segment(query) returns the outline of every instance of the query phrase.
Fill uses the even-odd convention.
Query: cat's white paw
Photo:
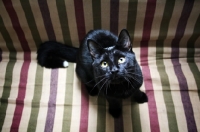
[[[68,67],[68,65],[69,65],[67,61],[64,61],[63,63],[63,67]]]

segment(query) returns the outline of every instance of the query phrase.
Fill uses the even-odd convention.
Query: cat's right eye
[[[105,61],[104,60],[101,64],[102,69],[103,68],[106,68],[108,65],[109,64]]]

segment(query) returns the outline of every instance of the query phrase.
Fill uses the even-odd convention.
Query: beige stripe
[[[173,102],[174,102],[175,110],[177,121],[179,131],[187,131],[187,126],[184,110],[181,98],[180,89],[178,84],[180,83],[178,81],[176,75],[174,71],[173,65],[171,61],[171,59],[165,59],[164,62],[165,67],[167,67],[167,69],[166,69],[169,79],[170,87],[172,91],[171,91]]]
[[[162,2],[157,2],[156,5],[154,17],[152,25],[151,32],[150,36],[151,40],[157,40],[159,35],[161,22],[163,17],[164,10],[166,1],[160,1]]]
[[[88,115],[89,113],[88,118],[88,130],[89,132],[93,132],[97,131],[97,114],[98,110],[97,107],[98,109],[97,104],[98,106],[97,101],[97,96],[94,97],[90,96],[89,97],[89,111]]]
[[[102,29],[110,30],[110,2],[107,1],[109,0],[101,0],[101,25]]]
[[[118,28],[118,32],[119,32],[123,29],[124,29],[128,28],[125,26],[127,26],[127,22],[128,8],[129,0],[124,0],[121,2],[119,2],[119,15]]]
[[[124,132],[126,132],[133,131],[132,124],[131,108],[131,99],[130,98],[128,99],[123,100],[123,118],[124,128]]]
[[[48,38],[44,24],[42,15],[40,11],[40,9],[37,1],[36,1],[30,0],[32,1],[29,1],[33,15],[34,16],[36,25],[38,29],[39,34],[42,40],[43,41],[47,41],[48,39]]]
[[[0,14],[2,17],[5,27],[9,34],[13,42],[13,44],[16,50],[21,51],[22,51],[22,48],[17,35],[13,27],[12,23],[8,14],[3,4],[2,3]]]
[[[151,131],[150,126],[149,111],[148,104],[146,103],[142,104],[137,104],[139,105],[139,109],[140,121],[142,132],[150,132]]]
[[[60,132],[62,131],[63,119],[64,109],[65,99],[66,83],[66,74],[67,76],[66,72],[67,73],[66,69],[59,69],[58,78],[57,94],[56,104],[56,108],[55,115],[54,124],[53,131],[56,132]]]
[[[143,28],[145,16],[147,1],[147,0],[142,1],[144,2],[138,2],[137,9],[137,14],[135,27],[134,36],[134,40],[137,41],[141,41],[143,32]],[[139,43],[134,43],[137,44],[141,44]],[[136,45],[134,46],[138,46],[140,45]]]
[[[74,1],[65,1],[66,8],[68,20],[68,24],[71,38],[72,44],[73,46],[78,47],[79,47],[79,41],[77,27],[75,14]]]
[[[18,60],[17,60],[15,64],[13,69],[13,73],[12,80],[13,80],[11,86],[10,95],[8,99],[8,104],[6,112],[6,114],[3,127],[2,128],[3,130],[10,129],[10,127],[12,124],[12,120],[13,118],[16,105],[16,99],[18,95],[18,91],[20,79],[20,74],[23,62],[24,61]],[[19,53],[17,55],[19,59],[21,55],[22,57],[23,55],[23,54]]]
[[[36,71],[37,63],[34,61],[33,60],[30,64],[28,71],[28,76],[27,81],[26,92],[24,102],[24,106],[22,115],[20,124],[19,125],[19,131],[27,131],[29,121],[31,113],[31,104],[33,97],[35,86],[35,79]],[[33,55],[36,57],[36,54]]]
[[[40,107],[38,115],[37,125],[36,127],[36,131],[44,131],[45,127],[46,120],[48,108],[48,105],[50,93],[50,88],[51,74],[51,70],[47,69],[44,68],[43,73],[43,78],[42,89],[42,93],[40,103]]]
[[[86,33],[91,30],[93,30],[94,26],[93,28],[93,19],[92,4],[92,0],[83,0],[83,7],[84,11],[85,25]]]
[[[73,132],[78,132],[80,127],[80,121],[81,105],[81,83],[78,79],[75,73],[74,74],[73,90],[73,95],[72,110],[71,123],[71,127],[70,131]],[[76,65],[77,64],[73,65],[76,66]]]
[[[51,20],[53,27],[57,42],[58,41],[63,41],[63,36],[61,27],[60,22],[60,21],[57,9],[56,2],[57,1],[47,1],[48,6],[50,14]]]
[[[135,54],[135,57],[138,62],[139,66],[141,62],[140,62],[140,48],[139,47],[133,47],[133,49],[132,49]],[[139,43],[138,42],[133,43],[134,46],[136,44],[136,45],[139,45]],[[137,44],[136,43],[137,43]]]

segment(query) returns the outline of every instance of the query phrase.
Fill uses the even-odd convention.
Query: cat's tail
[[[62,44],[58,42],[52,41],[48,41],[43,43],[42,43],[39,48],[37,52],[37,60],[40,65],[47,68],[55,68],[66,67],[68,66],[68,62],[76,62],[77,55],[78,51],[78,48],[73,47]]]

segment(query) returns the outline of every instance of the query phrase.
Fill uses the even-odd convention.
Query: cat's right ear
[[[99,53],[100,48],[99,44],[98,44],[94,41],[90,39],[87,40],[87,45],[90,53],[92,57],[92,58],[96,58],[96,57]]]

